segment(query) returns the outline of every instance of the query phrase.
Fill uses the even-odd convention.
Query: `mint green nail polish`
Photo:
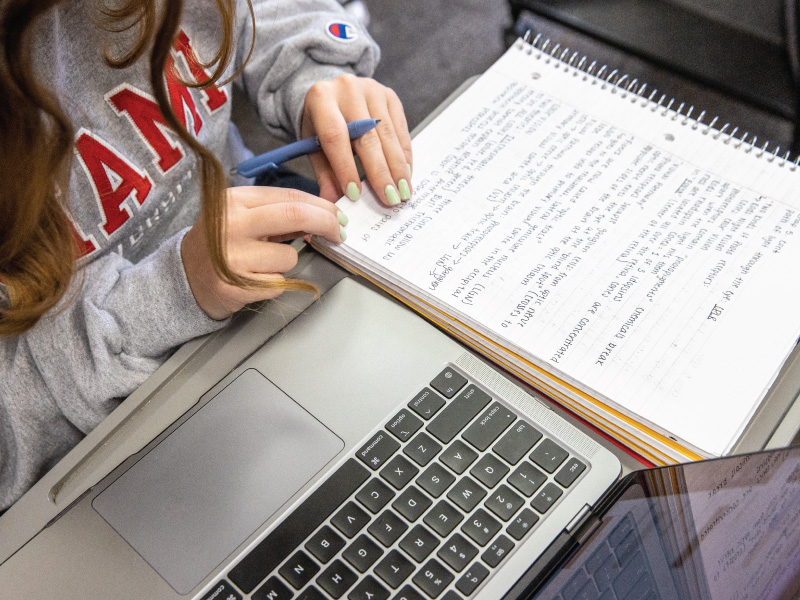
[[[406,179],[400,179],[398,183],[400,198],[402,200],[409,200],[411,196],[410,188],[408,183]]]
[[[385,193],[387,200],[388,204],[392,205],[396,205],[400,203],[400,198],[394,186],[392,185],[387,185],[385,188]]]
[[[352,201],[357,201],[360,197],[360,191],[356,183],[352,182],[349,182],[346,187],[346,196]]]
[[[337,219],[341,226],[345,226],[349,223],[349,219],[345,213],[341,211],[337,211]]]
[[[347,238],[347,234],[344,228],[340,226],[340,236],[342,241],[344,242]]]

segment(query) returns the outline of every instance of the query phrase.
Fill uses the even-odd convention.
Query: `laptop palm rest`
[[[344,442],[256,370],[247,369],[94,499],[92,506],[179,594],[186,594],[193,589],[218,565],[342,450]]]

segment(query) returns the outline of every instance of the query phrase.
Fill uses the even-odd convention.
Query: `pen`
[[[318,136],[312,136],[267,152],[244,161],[230,171],[232,175],[237,173],[248,178],[254,177],[282,163],[320,150],[321,146]],[[363,119],[347,123],[348,134],[351,140],[360,137],[377,126],[379,119]]]

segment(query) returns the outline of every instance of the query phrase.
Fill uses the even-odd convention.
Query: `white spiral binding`
[[[690,125],[694,130],[703,125],[702,133],[706,135],[713,131],[714,138],[719,139],[724,136],[723,143],[728,144],[733,140],[737,149],[745,145],[744,152],[751,153],[756,150],[755,158],[765,157],[768,162],[778,161],[779,167],[788,166],[792,172],[800,168],[800,153],[793,162],[790,158],[790,150],[780,156],[780,145],[770,151],[768,141],[757,147],[757,135],[748,142],[749,131],[737,138],[738,127],[734,127],[730,133],[726,133],[732,124],[726,123],[719,129],[714,128],[719,119],[716,115],[707,125],[703,123],[707,111],[702,110],[696,118],[692,117],[695,107],[690,105],[684,114],[685,103],[681,102],[677,109],[672,108],[676,100],[663,94],[656,100],[657,90],[653,89],[645,98],[646,83],[639,84],[638,79],[629,80],[629,75],[620,73],[617,69],[609,70],[608,65],[602,65],[596,73],[597,62],[593,61],[587,66],[588,58],[585,54],[578,60],[579,52],[575,51],[570,56],[570,49],[561,47],[557,42],[553,47],[549,38],[543,39],[542,34],[538,34],[531,40],[532,33],[529,29],[522,39],[526,53],[530,55],[537,51],[535,58],[543,59],[546,65],[554,60],[564,65],[565,71],[573,70],[573,75],[577,76],[582,72],[584,81],[591,79],[592,86],[599,82],[603,89],[610,88],[611,93],[618,93],[625,99],[629,93],[632,97],[631,102],[641,101],[642,108],[649,106],[653,112],[660,110],[662,115],[666,117],[673,110],[671,118],[674,122],[679,120],[682,126]]]

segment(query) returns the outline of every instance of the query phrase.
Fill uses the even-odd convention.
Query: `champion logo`
[[[331,37],[339,41],[350,42],[357,38],[357,29],[351,24],[343,22],[332,22],[327,25],[326,30]]]

